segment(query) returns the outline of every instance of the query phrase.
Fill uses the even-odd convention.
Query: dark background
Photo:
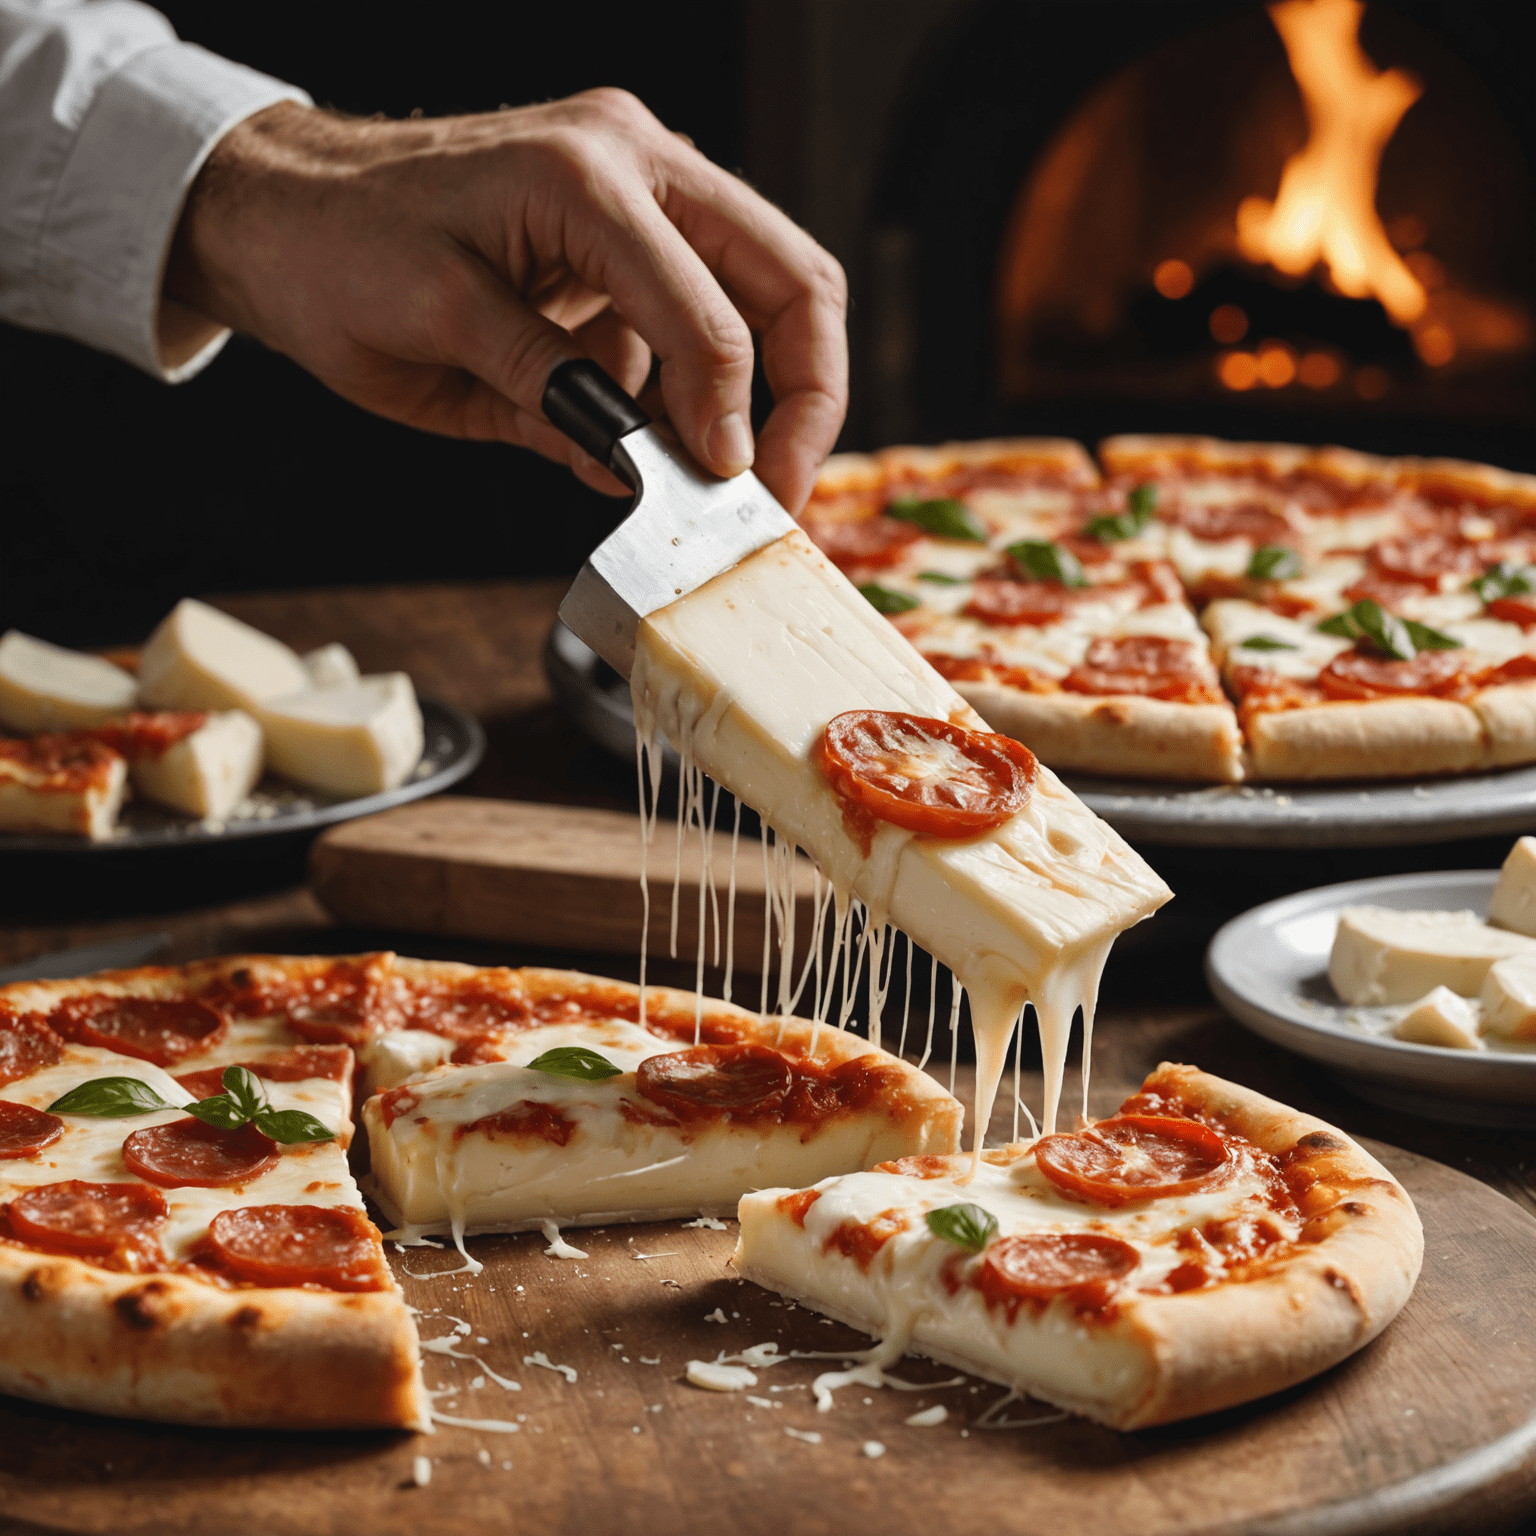
[[[1244,0],[682,0],[655,7],[540,7],[504,0],[413,8],[345,3],[227,7],[176,1],[164,7],[181,36],[305,87],[318,102],[359,114],[472,111],[559,97],[600,83],[627,87],[720,164],[744,172],[842,258],[851,278],[854,399],[843,447],[994,432],[1176,430],[1347,444],[1387,452],[1450,453],[1536,470],[1535,424],[1523,418],[1406,419],[1384,410],[1339,417],[1272,412],[1258,395],[1223,402],[999,401],[992,379],[991,304],[998,245],[1017,187],[1051,132],[1097,82],[1159,44],[1257,5]],[[136,641],[185,593],[572,572],[622,509],[522,450],[439,439],[378,419],[333,396],[292,363],[238,337],[197,380],[171,389],[71,341],[0,327],[0,622],[76,646]],[[1362,39],[1380,65],[1412,61],[1415,35],[1453,52],[1483,83],[1529,155],[1536,147],[1536,93],[1530,92],[1525,0],[1370,0]],[[904,265],[893,274],[874,255],[894,232]],[[895,342],[907,350],[895,385],[886,366]]]

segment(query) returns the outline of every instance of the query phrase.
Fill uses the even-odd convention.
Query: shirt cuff
[[[177,43],[154,47],[136,54],[102,84],[75,138],[46,219],[40,248],[46,284],[41,296],[51,326],[87,344],[116,355],[168,382],[178,382],[200,371],[223,347],[230,332],[179,305],[160,300],[165,264],[188,189],[212,148],[231,127],[280,100],[312,104],[305,92],[193,45]]]

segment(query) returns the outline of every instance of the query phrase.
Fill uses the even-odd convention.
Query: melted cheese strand
[[[698,1047],[702,1037],[703,987],[707,927],[706,918],[706,889],[710,858],[709,832],[712,828],[712,812],[708,830],[704,825],[702,780],[699,775],[696,796],[693,801],[693,821],[699,827],[701,860],[698,887],[696,963],[694,998],[695,1019],[693,1044]],[[718,964],[718,910],[716,916],[716,959]],[[700,775],[695,764],[695,774]],[[718,798],[718,784],[715,788]]]
[[[919,1070],[925,1069],[932,1056],[936,1018],[936,997],[939,963],[936,955],[930,955],[930,966],[929,999],[925,1043],[924,1049],[918,1065]]]
[[[761,963],[759,1021],[766,1026],[770,968],[771,940],[773,924],[773,887],[769,859],[768,826],[766,820],[760,820],[760,835],[764,889],[764,930]]]
[[[733,796],[734,815],[730,857],[727,911],[726,954],[722,993],[723,1001],[731,1001],[734,966],[735,916],[737,881],[737,864],[741,818],[741,801]]]
[[[897,1055],[904,1057],[910,1019],[910,1011],[912,984],[913,956],[913,944],[909,936],[903,935],[906,940],[906,955],[903,1012]]]
[[[635,739],[640,822],[640,884],[642,904],[642,922],[640,939],[638,985],[638,1018],[642,1027],[645,1021],[650,900],[648,876],[649,853],[654,829],[654,821],[648,813],[646,801],[647,768],[645,759],[648,748],[655,750],[654,739],[648,744],[637,713]]]
[[[717,969],[721,963],[721,926],[718,893],[714,870],[713,842],[717,824],[721,787],[718,782],[711,780],[713,792],[709,814],[703,837],[703,872],[708,881],[713,931],[713,964]]]
[[[949,1092],[953,1095],[956,1084],[959,1016],[965,989],[952,974],[951,978],[952,992],[952,1003],[949,1024],[951,1040]]]
[[[669,957],[677,959],[680,895],[682,872],[684,833],[688,812],[694,765],[691,739],[677,745],[680,761],[676,823],[674,874],[671,903]]]
[[[1019,1113],[1021,1102],[1021,1061],[1024,1026],[1024,1012],[1021,1010],[1014,1036],[1014,1058],[1013,1109],[1011,1141],[1017,1142],[1019,1138]]]

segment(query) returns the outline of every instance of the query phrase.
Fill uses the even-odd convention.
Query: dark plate
[[[148,850],[205,847],[249,839],[312,832],[335,823],[367,815],[435,794],[462,780],[477,766],[485,750],[485,735],[476,719],[452,705],[419,697],[424,729],[424,755],[410,779],[394,790],[358,798],[338,798],[302,788],[270,775],[263,778],[236,815],[221,823],[195,820],[138,800],[127,802],[119,816],[117,836],[102,842],[53,834],[0,834],[0,853],[45,852],[88,858]]]

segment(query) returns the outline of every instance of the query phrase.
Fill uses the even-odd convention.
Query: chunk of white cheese
[[[224,821],[253,788],[263,771],[263,740],[261,728],[249,714],[235,710],[211,713],[203,725],[156,756],[136,756],[130,766],[130,777],[136,791],[147,799],[192,816]]]
[[[1479,1005],[1457,995],[1444,986],[1438,986],[1409,1008],[1393,1029],[1396,1038],[1410,1042],[1459,1049],[1478,1049],[1482,1046],[1478,1034]]]
[[[138,685],[132,675],[102,658],[72,651],[32,637],[13,629],[0,636],[0,724],[23,735],[95,726],[131,710]]]
[[[1536,940],[1488,926],[1472,912],[1408,911],[1364,905],[1347,907],[1341,912],[1327,971],[1335,991],[1347,1004],[1372,1005],[1414,1002],[1439,985],[1463,997],[1477,996],[1491,964],[1512,954],[1536,953]]]
[[[311,677],[296,652],[259,630],[194,599],[183,599],[155,630],[140,657],[139,699],[151,708],[191,710],[252,709],[257,703],[310,689]]]
[[[1523,1040],[1536,1039],[1536,954],[1522,954],[1498,961],[1488,969],[1480,995],[1483,1028],[1487,1033],[1511,1039]]]
[[[278,698],[259,706],[255,712],[266,736],[266,762],[272,770],[299,783],[339,795],[362,796],[392,789],[400,785],[420,761],[424,740],[421,714],[409,676],[396,672]]]
[[[306,653],[302,659],[314,688],[322,688],[357,681],[360,673],[356,660],[344,645],[334,642]]]
[[[1503,863],[1489,906],[1488,922],[1527,936],[1536,937],[1536,837],[1524,836],[1516,841]]]
[[[364,1070],[365,1094],[395,1086],[420,1073],[425,1072],[451,1059],[455,1046],[453,1041],[442,1035],[416,1029],[401,1029],[386,1033],[358,1050],[359,1061]]]

